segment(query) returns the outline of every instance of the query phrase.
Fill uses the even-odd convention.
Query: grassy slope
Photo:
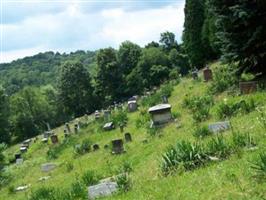
[[[76,159],[73,158],[73,145],[63,150],[59,158],[48,162],[54,162],[60,164],[57,169],[48,174],[40,172],[40,164],[47,162],[46,153],[48,149],[48,145],[40,144],[40,141],[32,145],[27,155],[27,160],[20,166],[13,165],[8,168],[13,176],[13,181],[9,184],[16,187],[23,184],[31,184],[31,188],[26,192],[21,192],[14,194],[8,194],[8,185],[1,190],[0,195],[0,199],[10,200],[15,199],[19,200],[26,199],[31,190],[44,186],[54,186],[64,188],[69,188],[71,183],[81,176],[88,169],[95,170],[104,177],[107,177],[115,174],[115,170],[126,160],[132,162],[134,172],[131,175],[133,186],[129,192],[115,195],[105,199],[156,199],[191,199],[265,199],[266,195],[266,183],[258,183],[252,178],[253,172],[250,167],[250,161],[254,160],[261,151],[265,151],[266,135],[256,119],[257,113],[253,112],[247,115],[239,115],[232,118],[232,125],[240,130],[250,130],[251,134],[259,138],[258,143],[259,149],[251,152],[244,150],[242,154],[238,155],[233,155],[228,159],[224,161],[210,164],[202,168],[192,171],[165,177],[161,177],[159,167],[161,156],[169,145],[174,144],[179,140],[187,140],[194,141],[197,139],[192,136],[194,125],[191,115],[188,110],[182,107],[182,102],[186,94],[200,95],[207,91],[207,84],[203,82],[195,82],[190,79],[184,78],[179,85],[177,85],[169,101],[172,106],[172,110],[181,114],[180,120],[182,125],[178,130],[174,122],[162,129],[162,137],[152,137],[147,134],[145,129],[136,129],[135,122],[139,115],[138,111],[129,115],[129,123],[125,130],[132,134],[133,142],[125,145],[127,151],[124,155],[115,156],[111,155],[109,151],[103,149],[103,145],[116,138],[122,138],[123,136],[118,129],[108,132],[102,132],[99,124],[91,124],[78,135],[73,136],[73,144],[88,137],[94,142],[100,144],[101,149],[99,151],[86,154]],[[266,93],[259,92],[253,95],[256,100],[266,105]],[[73,162],[74,168],[70,173],[66,172],[65,162]],[[218,121],[215,112],[216,104],[211,110],[212,116],[209,121]],[[49,175],[53,177],[44,182],[38,182],[38,178]],[[215,97],[216,103],[227,97],[225,93]],[[12,155],[19,146],[15,146],[8,149],[7,153]],[[63,132],[62,127],[55,130],[62,137]],[[149,139],[147,144],[141,143],[145,139]],[[226,135],[231,135],[229,131]]]

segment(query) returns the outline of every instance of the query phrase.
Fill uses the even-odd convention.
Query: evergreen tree
[[[199,68],[204,66],[205,62],[204,57],[205,57],[204,52],[204,47],[202,43],[202,29],[204,21],[204,0],[186,0],[185,9],[185,18],[183,35],[183,39],[186,52],[188,55],[190,62],[193,68],[195,66]]]
[[[8,122],[9,114],[9,104],[7,95],[5,94],[5,90],[0,85],[0,143],[4,142],[7,143],[10,141],[9,126],[9,120]]]
[[[216,15],[217,19],[217,30],[218,28],[217,36],[219,40],[223,57],[227,62],[232,63],[237,63],[239,66],[239,72],[246,71],[266,72],[266,37],[265,39],[266,31],[266,4],[264,0],[241,0],[243,1],[235,0],[210,0],[210,5]]]

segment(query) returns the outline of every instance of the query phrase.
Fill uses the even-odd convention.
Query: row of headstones
[[[258,82],[256,81],[240,81],[239,83],[239,87],[241,94],[249,94],[253,92],[257,91],[258,86]],[[208,82],[209,81],[213,79],[212,69],[211,71],[207,65],[207,67],[203,69],[203,75],[204,81]],[[195,80],[199,79],[198,78],[198,71],[196,68],[193,72],[192,70],[192,78]]]
[[[116,139],[111,141],[112,147],[112,154],[120,154],[125,152],[123,139]],[[129,133],[125,133],[124,138],[126,143],[131,142],[132,140],[131,134]],[[100,147],[98,144],[95,144],[92,146],[93,150],[94,151],[95,151],[101,148]],[[104,144],[104,149],[108,149],[109,147],[109,146],[107,143],[105,146]]]

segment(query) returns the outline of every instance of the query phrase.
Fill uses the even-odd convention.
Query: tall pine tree
[[[190,63],[192,67],[196,67],[200,68],[204,66],[205,62],[204,47],[202,43],[202,29],[204,22],[204,0],[186,0],[185,9],[185,18],[183,36],[184,45],[186,52],[187,53],[189,57]]]

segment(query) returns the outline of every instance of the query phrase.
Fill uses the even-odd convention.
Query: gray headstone
[[[111,182],[111,181],[109,182],[104,182],[93,186],[89,186],[88,189],[88,195],[89,199],[94,199],[100,197],[108,196],[117,191],[118,187],[117,183],[115,182]]]
[[[230,123],[229,121],[226,121],[222,122],[217,122],[209,125],[208,128],[211,132],[216,133],[224,131],[230,129]]]
[[[23,191],[29,188],[31,186],[29,185],[23,185],[25,186],[20,186],[15,189],[16,192]]]
[[[16,164],[19,165],[23,163],[23,158],[17,158],[16,160]]]
[[[42,164],[41,167],[41,171],[43,172],[47,172],[51,171],[56,168],[57,165],[53,163],[44,163],[46,164]]]
[[[110,122],[106,123],[103,127],[104,130],[110,130],[114,129],[114,125],[113,122]]]

